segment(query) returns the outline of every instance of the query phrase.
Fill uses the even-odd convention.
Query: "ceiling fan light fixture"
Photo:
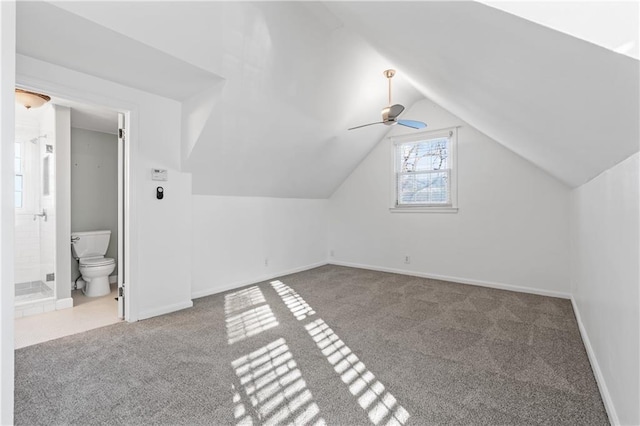
[[[51,100],[49,96],[42,94],[21,89],[17,88],[15,90],[15,98],[17,103],[23,106],[27,109],[38,108],[42,106]]]

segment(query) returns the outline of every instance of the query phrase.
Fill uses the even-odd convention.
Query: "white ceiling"
[[[386,83],[381,71],[396,67],[394,102],[409,106],[424,95],[571,186],[578,185],[638,150],[638,61],[476,2],[261,2],[92,2],[18,3],[18,52],[184,102],[183,166],[192,172],[194,193],[202,194],[321,198],[328,197],[389,129],[379,125],[348,133],[347,127],[379,120],[380,109],[386,105]],[[428,122],[429,117],[405,117]]]
[[[70,12],[84,17],[82,36],[88,43],[95,34],[88,25],[93,22],[206,71],[223,79],[201,88],[213,97],[210,113],[198,127],[196,141],[189,140],[183,161],[184,169],[193,172],[193,193],[204,194],[320,198],[328,197],[389,129],[385,126],[372,127],[355,132],[346,131],[351,126],[380,120],[380,110],[387,105],[387,88],[383,70],[394,66],[358,36],[345,29],[322,5],[291,2],[269,3],[229,2],[113,2],[60,2],[57,16]],[[422,97],[417,90],[409,85],[400,69],[394,80],[394,101],[409,106]],[[62,42],[56,51],[58,63],[69,64],[82,61],[85,72],[96,75],[99,70],[74,49],[65,48]],[[123,84],[140,87],[124,73],[119,79]],[[35,38],[36,26],[32,25],[30,37]],[[18,51],[27,54],[18,39]],[[427,122],[428,117],[410,117]],[[18,14],[19,27],[22,17],[19,7]],[[220,84],[221,90],[210,90]]]
[[[606,48],[615,52],[629,56],[636,59],[640,59],[640,41],[639,37],[640,23],[640,4],[636,1],[613,1],[480,1],[490,6],[504,11]]]
[[[382,2],[336,2],[327,4],[330,10],[404,70],[423,94],[492,138],[572,187],[578,186],[638,151],[640,110],[638,77],[640,69],[638,61],[609,50],[476,2],[396,2],[392,7]]]
[[[17,29],[17,52],[58,65],[70,68],[176,100],[184,100],[198,92],[202,88],[219,81],[219,77],[141,42],[47,3],[36,1],[23,1],[17,3],[18,22]],[[121,13],[126,13],[126,3],[122,2],[125,9]],[[80,6],[86,2],[77,2]]]

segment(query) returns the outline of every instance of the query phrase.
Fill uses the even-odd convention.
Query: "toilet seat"
[[[115,260],[112,258],[94,258],[92,259],[81,259],[80,262],[80,266],[89,267],[95,267],[106,266],[110,265],[115,264]]]

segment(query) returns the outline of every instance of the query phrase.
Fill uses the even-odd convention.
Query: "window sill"
[[[412,207],[409,206],[405,207],[393,207],[388,209],[392,213],[457,213],[459,208],[455,207],[434,207],[418,206]]]

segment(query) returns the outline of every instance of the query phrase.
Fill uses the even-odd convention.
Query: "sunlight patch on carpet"
[[[275,316],[268,305],[264,305],[243,312],[239,314],[228,316],[226,321],[228,344],[232,344],[258,334],[268,329],[278,326],[279,324]]]
[[[281,338],[275,341],[233,361],[232,365],[239,382],[234,388],[234,415],[237,425],[244,424],[253,424],[254,419],[258,424],[269,425],[286,424],[324,426],[326,421],[320,416],[319,406],[313,401],[313,396],[306,383],[284,339]],[[250,413],[246,407],[251,407]]]
[[[404,425],[410,417],[409,413],[400,405],[396,399],[374,375],[345,344],[322,319],[318,319],[304,326],[308,332],[341,379],[348,387],[351,394],[357,398],[358,403],[367,414],[372,423],[376,425]]]
[[[297,319],[302,320],[310,316],[315,314],[315,312],[296,291],[278,280],[276,281],[272,281],[271,284],[283,301]]]

